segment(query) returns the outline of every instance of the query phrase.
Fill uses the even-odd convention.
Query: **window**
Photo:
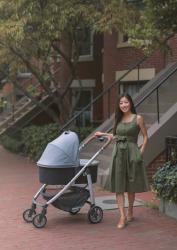
[[[135,81],[136,82],[130,81],[132,82],[122,82],[120,85],[120,94],[125,93],[127,93],[131,95],[132,96],[138,93],[141,88],[148,82],[146,81],[137,81],[139,82]]]
[[[131,47],[129,43],[128,44],[128,39],[129,39],[127,34],[124,34],[120,32],[118,34],[118,42],[117,46],[118,48],[125,47]]]
[[[29,73],[29,69],[27,67],[23,66],[21,66],[20,68],[19,66],[18,73],[18,77],[21,78],[28,78],[29,76],[29,79],[32,75],[30,71]]]
[[[83,89],[80,94],[79,99],[76,106],[75,111],[74,113],[77,114],[87,105],[91,102],[92,98],[92,90],[87,89]],[[89,126],[91,122],[92,118],[92,111],[91,106],[87,108],[88,109],[84,111],[82,115],[77,118],[76,123],[77,126]],[[73,89],[73,101],[74,103],[76,99],[79,92],[79,90]]]

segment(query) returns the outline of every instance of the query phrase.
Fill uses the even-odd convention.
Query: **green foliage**
[[[59,136],[59,129],[58,124],[53,123],[55,124],[51,124],[43,126],[30,126],[22,130],[22,140],[24,144],[24,146],[25,154],[29,156],[30,158],[34,160],[38,160],[45,148],[47,144]],[[77,128],[73,128],[72,131],[75,131],[79,136],[80,142],[84,139],[92,132],[93,128],[91,127],[87,127],[81,129]]]
[[[162,198],[168,201],[171,201],[177,203],[177,164],[172,164],[169,162],[168,162],[163,165],[163,166],[159,168],[153,177],[153,184],[152,186],[157,195],[157,197]]]
[[[1,35],[0,42],[0,54],[4,55],[1,60],[11,64],[16,71],[20,65],[25,63],[20,60],[22,59],[21,55],[30,60],[34,57],[43,62],[49,62],[53,48],[51,49],[53,41],[58,42],[63,38],[64,34],[68,34],[71,40],[75,40],[77,30],[86,26],[93,30],[101,31],[102,32],[116,30],[122,30],[126,27],[128,27],[134,23],[137,17],[135,9],[132,5],[127,5],[126,1],[118,0],[101,0],[89,1],[67,0],[61,0],[39,1],[33,0],[29,1],[23,0],[19,0],[18,4],[11,0],[7,2],[6,0],[0,0],[0,31]],[[19,53],[14,53],[15,51]]]
[[[43,152],[47,144],[59,136],[59,128],[58,124],[54,123],[42,126],[37,126],[33,125],[25,128],[22,130],[21,134],[19,134],[15,137],[11,137],[6,135],[2,136],[0,142],[5,148],[12,152],[17,153],[22,153],[24,154],[33,160],[38,160],[39,158]],[[80,142],[86,138],[93,130],[93,127],[88,127],[80,128],[76,127],[71,129],[78,134]]]
[[[18,153],[22,152],[23,148],[24,144],[23,146],[23,141],[18,138],[13,138],[6,135],[5,135],[3,136],[2,136],[0,141],[3,146],[10,151],[14,153]]]
[[[59,129],[58,124],[48,124],[50,125],[40,126],[30,126],[22,130],[22,141],[24,142],[24,146],[25,154],[26,154],[32,159],[37,160],[40,156],[45,148],[48,142],[52,141],[52,140],[58,136],[58,133]]]
[[[136,25],[128,27],[128,33],[130,38],[130,42],[137,47],[143,48],[145,52],[149,53],[155,49],[158,48],[166,49],[168,52],[168,46],[167,41],[176,34],[177,30],[177,21],[176,17],[177,9],[177,0],[144,0],[144,9],[141,14],[140,18],[136,24]]]
[[[137,21],[137,19],[139,15],[138,9],[136,8],[135,4],[127,4],[126,1],[116,0],[109,0],[111,1],[104,0],[106,1],[102,1],[102,7],[99,13],[98,14],[98,19],[94,27],[96,30],[104,32],[110,32],[110,34],[113,30],[116,31],[120,31],[124,33],[127,31],[128,27],[133,27],[133,26]]]
[[[76,127],[71,130],[75,132],[78,134],[80,142],[81,142],[92,132],[94,128],[92,127],[84,127],[80,128]]]
[[[133,4],[127,4],[127,1],[117,0],[52,0],[49,1],[45,0],[32,0],[28,1],[24,0],[12,1],[0,0],[0,69],[2,65],[9,65],[9,69],[6,79],[14,84],[16,88],[33,101],[37,105],[48,113],[56,123],[57,119],[63,125],[74,110],[68,108],[71,103],[70,93],[70,88],[73,79],[78,79],[77,66],[79,59],[79,50],[84,40],[78,37],[78,30],[84,29],[85,27],[94,32],[101,32],[117,30],[125,31],[127,27],[133,26],[137,21],[138,16]],[[35,79],[44,89],[46,93],[50,97],[57,107],[57,114],[48,107],[37,99],[33,90],[27,91],[23,89],[25,85],[21,85],[17,77],[19,69],[24,67],[33,74]],[[60,63],[55,63],[55,58],[60,58]],[[56,89],[55,93],[52,89],[53,85]],[[67,76],[65,76],[64,72],[67,72]]]

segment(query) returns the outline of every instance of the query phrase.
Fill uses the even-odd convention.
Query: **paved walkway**
[[[121,230],[116,229],[116,225],[118,220],[118,210],[110,210],[104,211],[104,217],[103,222],[95,225],[88,223],[87,216],[88,207],[86,205],[78,215],[72,216],[51,206],[49,207],[47,216],[48,222],[45,228],[41,229],[34,228],[32,224],[25,223],[22,218],[23,211],[30,206],[32,197],[36,192],[40,186],[38,180],[37,167],[25,158],[8,153],[4,149],[0,147],[0,201],[0,250],[65,250],[89,250],[93,249],[102,250],[136,250],[140,249],[147,250],[161,249],[168,250],[177,250],[177,221],[160,214],[158,211],[151,208],[141,206],[135,208],[135,214],[136,220],[128,225],[125,229]],[[150,196],[149,192],[138,196],[138,198],[148,200]],[[97,196],[109,194],[97,191]]]

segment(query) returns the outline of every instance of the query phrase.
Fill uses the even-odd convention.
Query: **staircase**
[[[15,104],[14,108],[12,107],[10,111],[6,112],[0,114],[0,136],[6,133],[8,133],[12,131],[15,133],[18,130],[26,125],[38,115],[43,111],[43,110],[36,105],[27,97],[23,97]],[[40,101],[41,102],[45,103],[47,106],[51,104],[51,101],[48,95],[44,96],[43,96]]]
[[[176,128],[177,120],[177,63],[173,63],[164,69],[160,72],[141,89],[133,98],[137,112],[143,116],[148,129],[149,142],[143,157],[145,166],[148,166],[160,153],[164,151],[165,147],[165,137],[171,135],[177,135],[177,126]],[[113,143],[111,143],[107,149],[97,158],[100,160],[99,168],[98,181],[98,185],[104,186],[108,171],[111,159],[111,153],[113,149]],[[88,158],[96,152],[97,148],[101,147],[100,142],[96,142],[91,145],[82,153],[82,157]],[[106,132],[111,131],[114,121],[114,115],[113,115],[100,126],[96,130]],[[142,142],[142,138],[140,135],[138,142],[140,146]]]
[[[0,135],[1,135],[7,131],[9,127],[13,126],[14,123],[20,119],[21,119],[24,114],[30,110],[33,106],[31,102],[27,97],[23,97],[18,101],[14,107],[11,106],[11,109],[2,113],[1,112],[0,119]]]

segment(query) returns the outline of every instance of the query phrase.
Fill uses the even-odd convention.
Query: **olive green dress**
[[[111,165],[109,171],[109,175],[105,187],[105,189],[115,193],[132,192],[144,192],[149,190],[149,186],[148,183],[145,169],[143,165],[143,161],[142,156],[137,144],[138,135],[140,130],[139,126],[137,123],[137,116],[135,115],[132,121],[127,123],[121,122],[118,125],[116,131],[116,135],[114,138],[115,143],[112,155],[112,160]]]

